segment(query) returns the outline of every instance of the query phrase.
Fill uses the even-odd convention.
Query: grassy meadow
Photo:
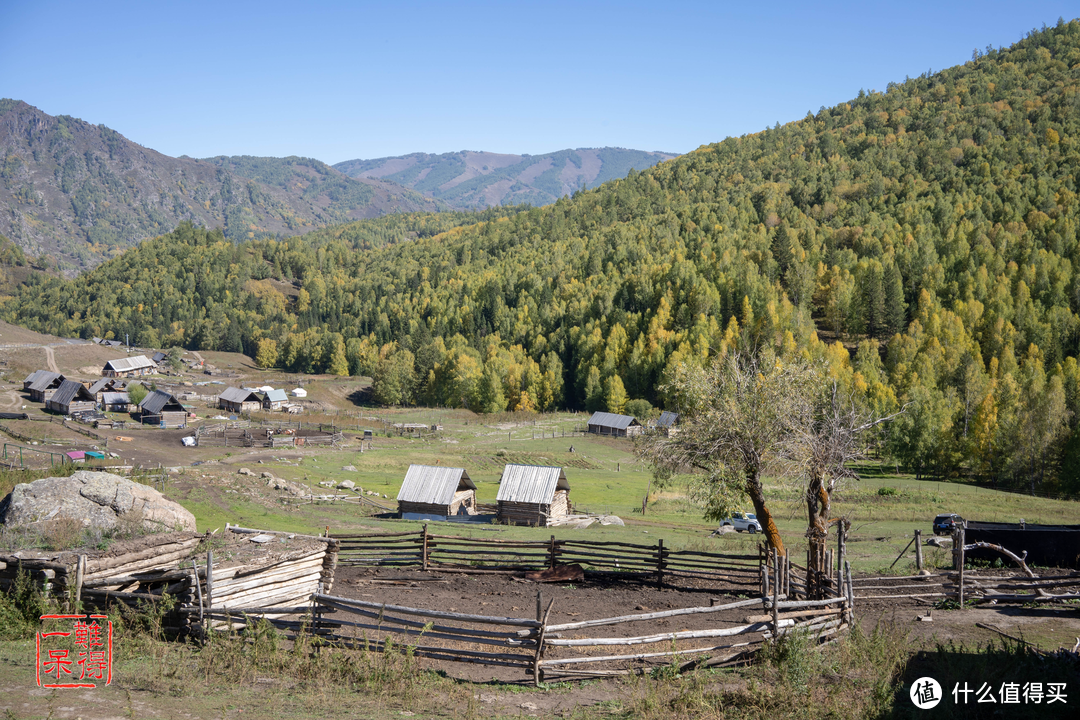
[[[318,483],[351,480],[364,489],[388,496],[383,502],[392,505],[410,463],[464,467],[477,485],[478,501],[494,504],[504,463],[561,466],[567,474],[574,511],[618,515],[627,525],[592,526],[586,529],[513,527],[450,523],[429,529],[438,534],[544,540],[551,535],[649,544],[662,537],[668,547],[753,552],[761,537],[734,533],[709,537],[717,524],[705,521],[679,484],[658,489],[648,468],[638,460],[633,439],[603,438],[579,434],[589,415],[579,413],[479,416],[463,410],[414,409],[368,410],[307,420],[333,423],[345,432],[348,446],[335,450],[222,451],[222,462],[186,468],[166,492],[196,514],[199,530],[223,527],[226,522],[254,527],[304,532],[395,531],[419,530],[421,522],[377,518],[354,505],[326,503],[296,506],[267,500],[265,482],[235,474],[242,465],[330,493]],[[918,481],[872,462],[860,469],[864,479],[846,482],[835,494],[833,515],[847,517],[853,525],[847,549],[855,571],[885,571],[918,528],[929,538],[934,515],[954,511],[971,520],[1057,524],[1080,524],[1080,503],[1001,492],[957,482]],[[798,482],[772,477],[767,480],[767,494],[785,541],[797,562],[805,552],[806,512]],[[420,437],[401,436],[389,426],[395,423],[439,423],[443,430]],[[949,563],[948,552],[928,548],[927,562]],[[896,564],[893,572],[909,572],[913,557]],[[371,429],[375,438],[360,451],[362,432]],[[642,501],[648,493],[649,503],[643,516]]]

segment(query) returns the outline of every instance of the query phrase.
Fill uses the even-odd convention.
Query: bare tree
[[[698,479],[693,492],[704,504],[707,518],[718,520],[728,516],[744,493],[750,499],[770,545],[783,555],[784,546],[777,527],[768,508],[762,483],[762,474],[782,461],[801,399],[812,389],[813,372],[806,364],[798,361],[789,362],[767,355],[733,353],[717,359],[706,369],[683,366],[664,390],[677,397],[682,411],[677,433],[666,436],[655,434],[647,436],[641,448],[641,454],[653,467],[658,482],[666,482],[681,474],[695,475]]]
[[[854,391],[840,394],[836,380],[824,380],[821,374],[814,371],[817,381],[815,390],[800,396],[792,414],[792,433],[785,445],[785,455],[798,474],[806,478],[805,498],[808,514],[808,593],[820,596],[827,584],[825,555],[833,492],[843,479],[859,477],[851,465],[864,457],[865,442],[864,433],[904,412],[906,405],[898,412],[885,417],[876,417],[862,404]]]

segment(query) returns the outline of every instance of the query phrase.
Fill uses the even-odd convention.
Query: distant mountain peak
[[[568,149],[540,155],[498,153],[468,150],[439,154],[418,153],[367,160],[354,160],[337,163],[333,167],[354,178],[380,178],[403,185],[458,209],[476,209],[498,205],[525,203],[545,205],[581,189],[591,188],[613,179],[624,177],[632,169],[642,170],[677,156],[670,153],[640,151],[614,147]]]
[[[30,255],[53,254],[59,267],[68,275],[94,266],[146,238],[168,233],[183,221],[222,229],[232,239],[298,234],[323,226],[400,211],[440,210],[440,203],[380,180],[351,179],[318,160],[293,156],[287,158],[221,157],[202,160],[169,157],[129,140],[117,131],[67,115],[52,116],[20,100],[2,99],[0,103],[0,206],[10,211],[0,214],[0,235],[5,235]]]

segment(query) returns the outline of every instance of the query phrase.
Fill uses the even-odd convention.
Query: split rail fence
[[[662,539],[653,545],[556,539],[555,535],[544,541],[504,541],[430,534],[425,525],[422,531],[407,533],[353,534],[330,535],[340,543],[339,564],[378,567],[411,567],[426,570],[496,572],[551,569],[561,565],[577,564],[595,574],[616,574],[621,577],[646,574],[654,576],[659,587],[678,578],[704,578],[738,586],[759,587],[761,583],[761,555],[713,553],[689,550],[673,550],[665,546]]]
[[[1074,571],[1068,574],[1037,574],[1026,565],[1024,552],[1016,553],[1007,548],[983,542],[967,543],[965,528],[956,527],[952,536],[952,569],[939,572],[926,572],[924,568],[921,530],[915,530],[912,538],[894,561],[894,566],[914,547],[917,574],[908,576],[888,575],[853,579],[856,600],[911,599],[929,604],[943,600],[953,600],[962,607],[967,603],[993,602],[998,603],[1052,603],[1080,599],[1080,573]],[[975,549],[992,551],[1001,555],[1005,566],[996,574],[990,575],[975,571],[968,567],[967,552]],[[1007,574],[1009,565],[1017,566],[1014,574]]]
[[[313,597],[319,617],[312,624],[321,640],[334,645],[380,651],[407,646],[416,657],[515,668],[539,683],[550,677],[593,677],[640,673],[657,664],[677,664],[682,669],[731,664],[745,660],[767,640],[796,631],[811,633],[821,641],[831,640],[849,627],[854,615],[849,564],[842,578],[841,591],[819,600],[793,600],[782,592],[790,583],[786,560],[769,553],[761,570],[761,596],[722,604],[560,623],[549,622],[555,600],[545,602],[538,591],[535,618],[497,617],[415,608],[317,593]],[[677,617],[687,622],[694,616],[703,627],[673,632],[657,628],[658,624]],[[323,617],[329,612],[337,613],[331,620]],[[540,551],[534,559],[549,558]]]

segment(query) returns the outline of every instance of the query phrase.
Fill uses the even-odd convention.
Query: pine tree
[[[590,365],[585,386],[585,406],[588,411],[593,412],[600,410],[604,405],[603,386],[598,368]]]
[[[906,304],[904,298],[903,281],[900,273],[895,264],[889,263],[886,267],[882,281],[884,297],[884,329],[886,337],[901,332],[906,328]]]

